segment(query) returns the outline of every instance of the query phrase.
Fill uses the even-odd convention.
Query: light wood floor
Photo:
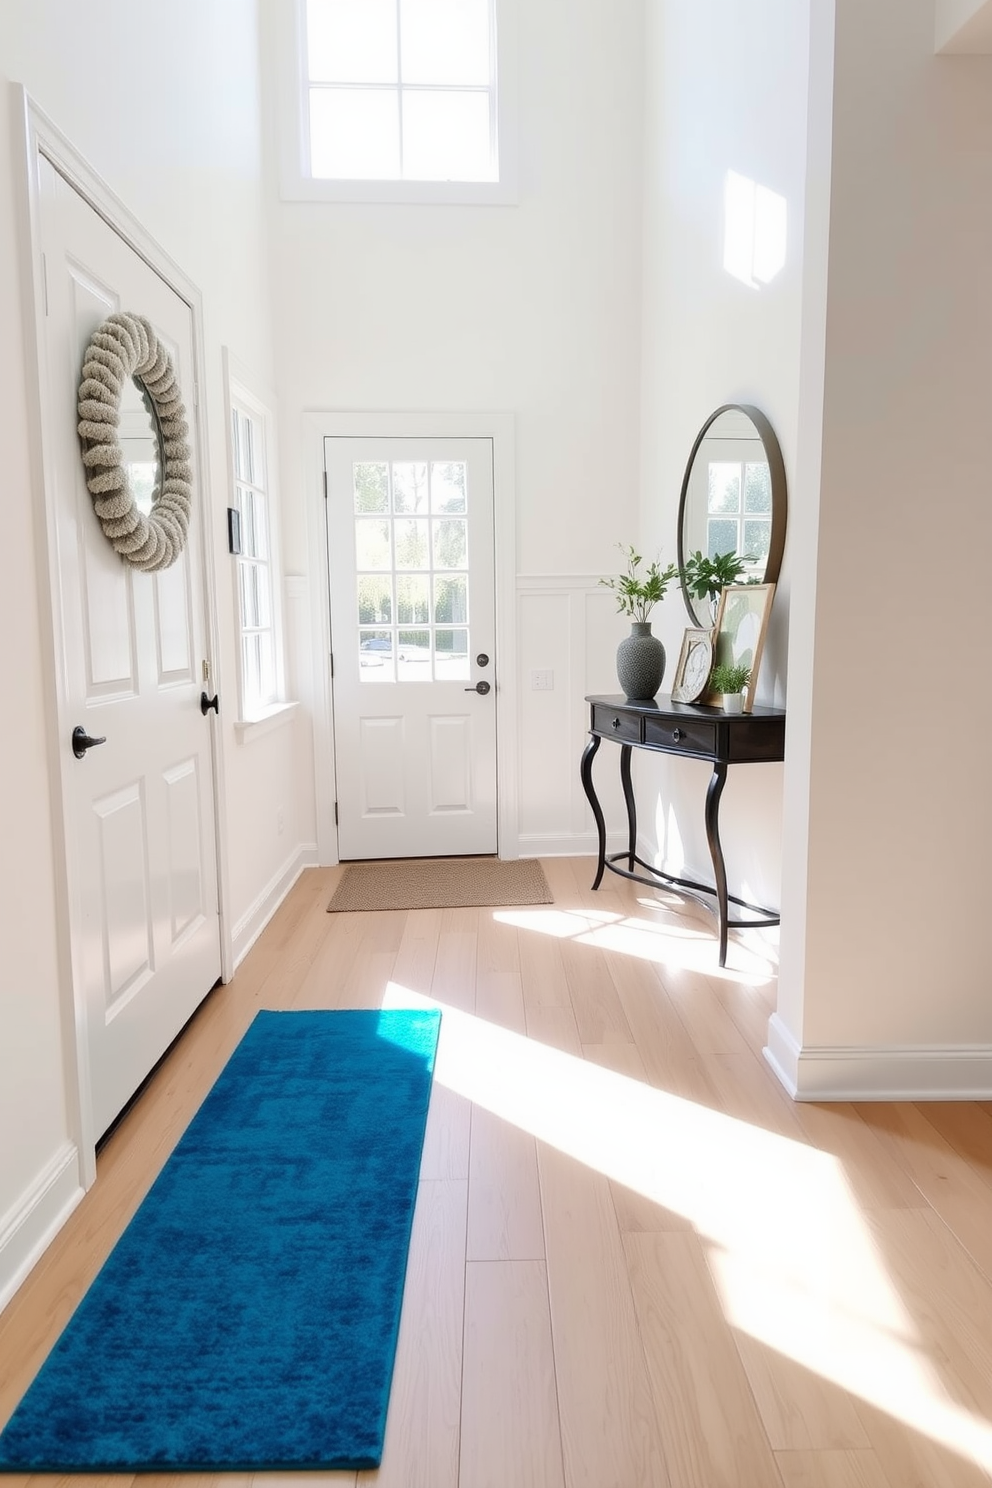
[[[760,1056],[774,995],[774,964],[755,942],[732,947],[733,973],[717,969],[710,921],[615,878],[592,895],[589,860],[546,860],[555,905],[516,911],[467,910],[328,915],[324,908],[340,870],[306,872],[229,986],[215,991],[101,1153],[97,1183],[0,1319],[0,1422],[6,1418],[257,1009],[368,1006],[426,996],[445,1006],[383,1462],[379,1473],[298,1475],[294,1480],[423,1488],[907,1488],[963,1488],[992,1480],[992,1104],[820,1106],[791,1104]],[[284,1479],[257,1474],[260,1488]]]

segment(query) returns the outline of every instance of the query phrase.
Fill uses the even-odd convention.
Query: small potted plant
[[[709,688],[714,692],[722,694],[722,704],[725,713],[741,713],[743,704],[742,693],[749,683],[751,676],[750,668],[744,666],[720,663],[713,668],[709,680]]]
[[[680,579],[685,589],[701,601],[709,601],[713,614],[723,588],[739,582],[746,574],[748,564],[755,561],[753,555],[730,553],[716,553],[710,558],[699,550],[690,554],[680,572]]]
[[[644,560],[632,547],[619,544],[626,561],[626,571],[618,576],[598,580],[616,594],[618,611],[631,619],[631,634],[618,646],[617,657],[618,679],[626,697],[630,699],[646,699],[655,697],[664,676],[666,657],[662,642],[652,635],[649,617],[655,605],[663,599],[668,587],[678,576],[678,565],[670,564],[662,570],[658,559],[653,560],[642,574],[639,570]]]

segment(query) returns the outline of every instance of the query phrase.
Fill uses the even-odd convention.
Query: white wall
[[[61,1041],[56,953],[56,857],[51,837],[46,760],[46,714],[51,688],[35,571],[28,427],[33,389],[25,382],[23,350],[35,335],[22,310],[18,231],[24,210],[17,140],[7,83],[18,81],[202,290],[205,309],[208,450],[222,637],[220,678],[224,715],[232,919],[242,921],[302,841],[313,839],[312,809],[297,785],[305,752],[298,724],[246,746],[236,746],[232,727],[235,695],[232,575],[226,556],[227,457],[221,362],[224,343],[248,366],[268,375],[272,365],[265,234],[262,229],[258,45],[254,0],[174,0],[167,20],[125,0],[106,0],[98,17],[68,0],[5,0],[0,12],[0,314],[6,354],[0,367],[0,433],[4,449],[4,541],[0,556],[0,631],[5,637],[5,690],[8,706],[0,778],[0,948],[0,1300],[37,1235],[31,1229],[57,1217],[43,1188],[71,1149],[64,1088],[72,1060]],[[286,803],[284,833],[276,833],[276,806]]]
[[[796,513],[816,496],[798,477],[800,353],[804,298],[809,7],[790,0],[761,0],[745,7],[732,0],[689,6],[677,0],[649,0],[646,46],[645,183],[642,423],[642,537],[647,549],[674,559],[679,495],[684,468],[697,432],[714,408],[729,402],[756,404],[768,417],[781,443],[789,487],[790,529],[757,692],[758,702],[784,703],[790,601],[797,574],[793,559]],[[783,769],[772,764],[731,770],[720,814],[729,875],[739,890],[761,903],[779,906]],[[676,870],[682,864],[697,876],[713,877],[703,829],[703,798],[709,773],[707,766],[636,758],[641,831],[647,851]],[[729,170],[786,199],[787,249],[784,269],[764,287],[747,286],[724,269],[724,186]],[[688,616],[676,587],[654,615],[654,629],[667,645],[670,682]]]
[[[786,832],[784,874],[808,872],[805,939],[783,939],[780,1033],[786,1071],[804,1090],[839,1089],[858,1077],[885,1089],[992,1089],[992,1023],[987,936],[992,791],[985,767],[992,703],[980,683],[987,609],[983,560],[992,538],[987,426],[992,387],[992,59],[934,56],[931,0],[837,0],[822,460],[815,603],[810,651],[789,657],[792,673],[804,661],[812,674],[808,761],[808,834]]]
[[[518,608],[523,684],[519,700],[522,851],[589,844],[586,807],[574,798],[586,720],[581,698],[591,687],[616,686],[600,663],[594,637],[589,663],[570,654],[565,613],[618,558],[614,544],[636,537],[639,402],[642,1],[520,0],[518,58],[521,151],[519,205],[498,207],[278,204],[273,216],[272,237],[279,384],[285,405],[285,488],[298,508],[286,524],[286,565],[303,571],[310,560],[303,516],[303,466],[296,440],[302,410],[505,410],[516,415],[517,568],[538,586],[550,579],[554,595],[538,606],[529,590]],[[287,22],[288,3],[269,0],[270,56],[277,54],[275,28]],[[554,693],[529,691],[530,668],[554,670]],[[607,606],[603,607],[613,648],[619,638]]]

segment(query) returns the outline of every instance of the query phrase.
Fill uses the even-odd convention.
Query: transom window
[[[500,179],[496,74],[495,0],[305,0],[305,60],[310,178],[327,181],[460,182],[492,183]]]
[[[353,484],[360,679],[364,683],[469,679],[468,481],[464,461],[366,461],[353,464]]]

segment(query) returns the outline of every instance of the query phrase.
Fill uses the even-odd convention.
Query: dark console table
[[[777,925],[779,914],[729,894],[719,830],[719,807],[729,765],[784,760],[785,711],[756,705],[750,714],[730,715],[715,707],[675,703],[665,695],[654,700],[636,701],[617,696],[590,696],[590,739],[581,758],[581,779],[596,821],[598,836],[598,866],[593,889],[599,888],[605,869],[653,887],[668,886],[685,892],[715,909],[719,931],[719,965],[725,967],[729,929]],[[679,755],[711,762],[713,767],[705,802],[705,826],[714,874],[714,886],[669,874],[639,859],[636,853],[636,811],[631,776],[631,751],[636,748],[669,755]],[[593,782],[593,761],[603,738],[620,744],[620,775],[628,818],[628,848],[623,852],[607,856],[605,822]],[[731,903],[747,913],[748,918],[728,917]]]

